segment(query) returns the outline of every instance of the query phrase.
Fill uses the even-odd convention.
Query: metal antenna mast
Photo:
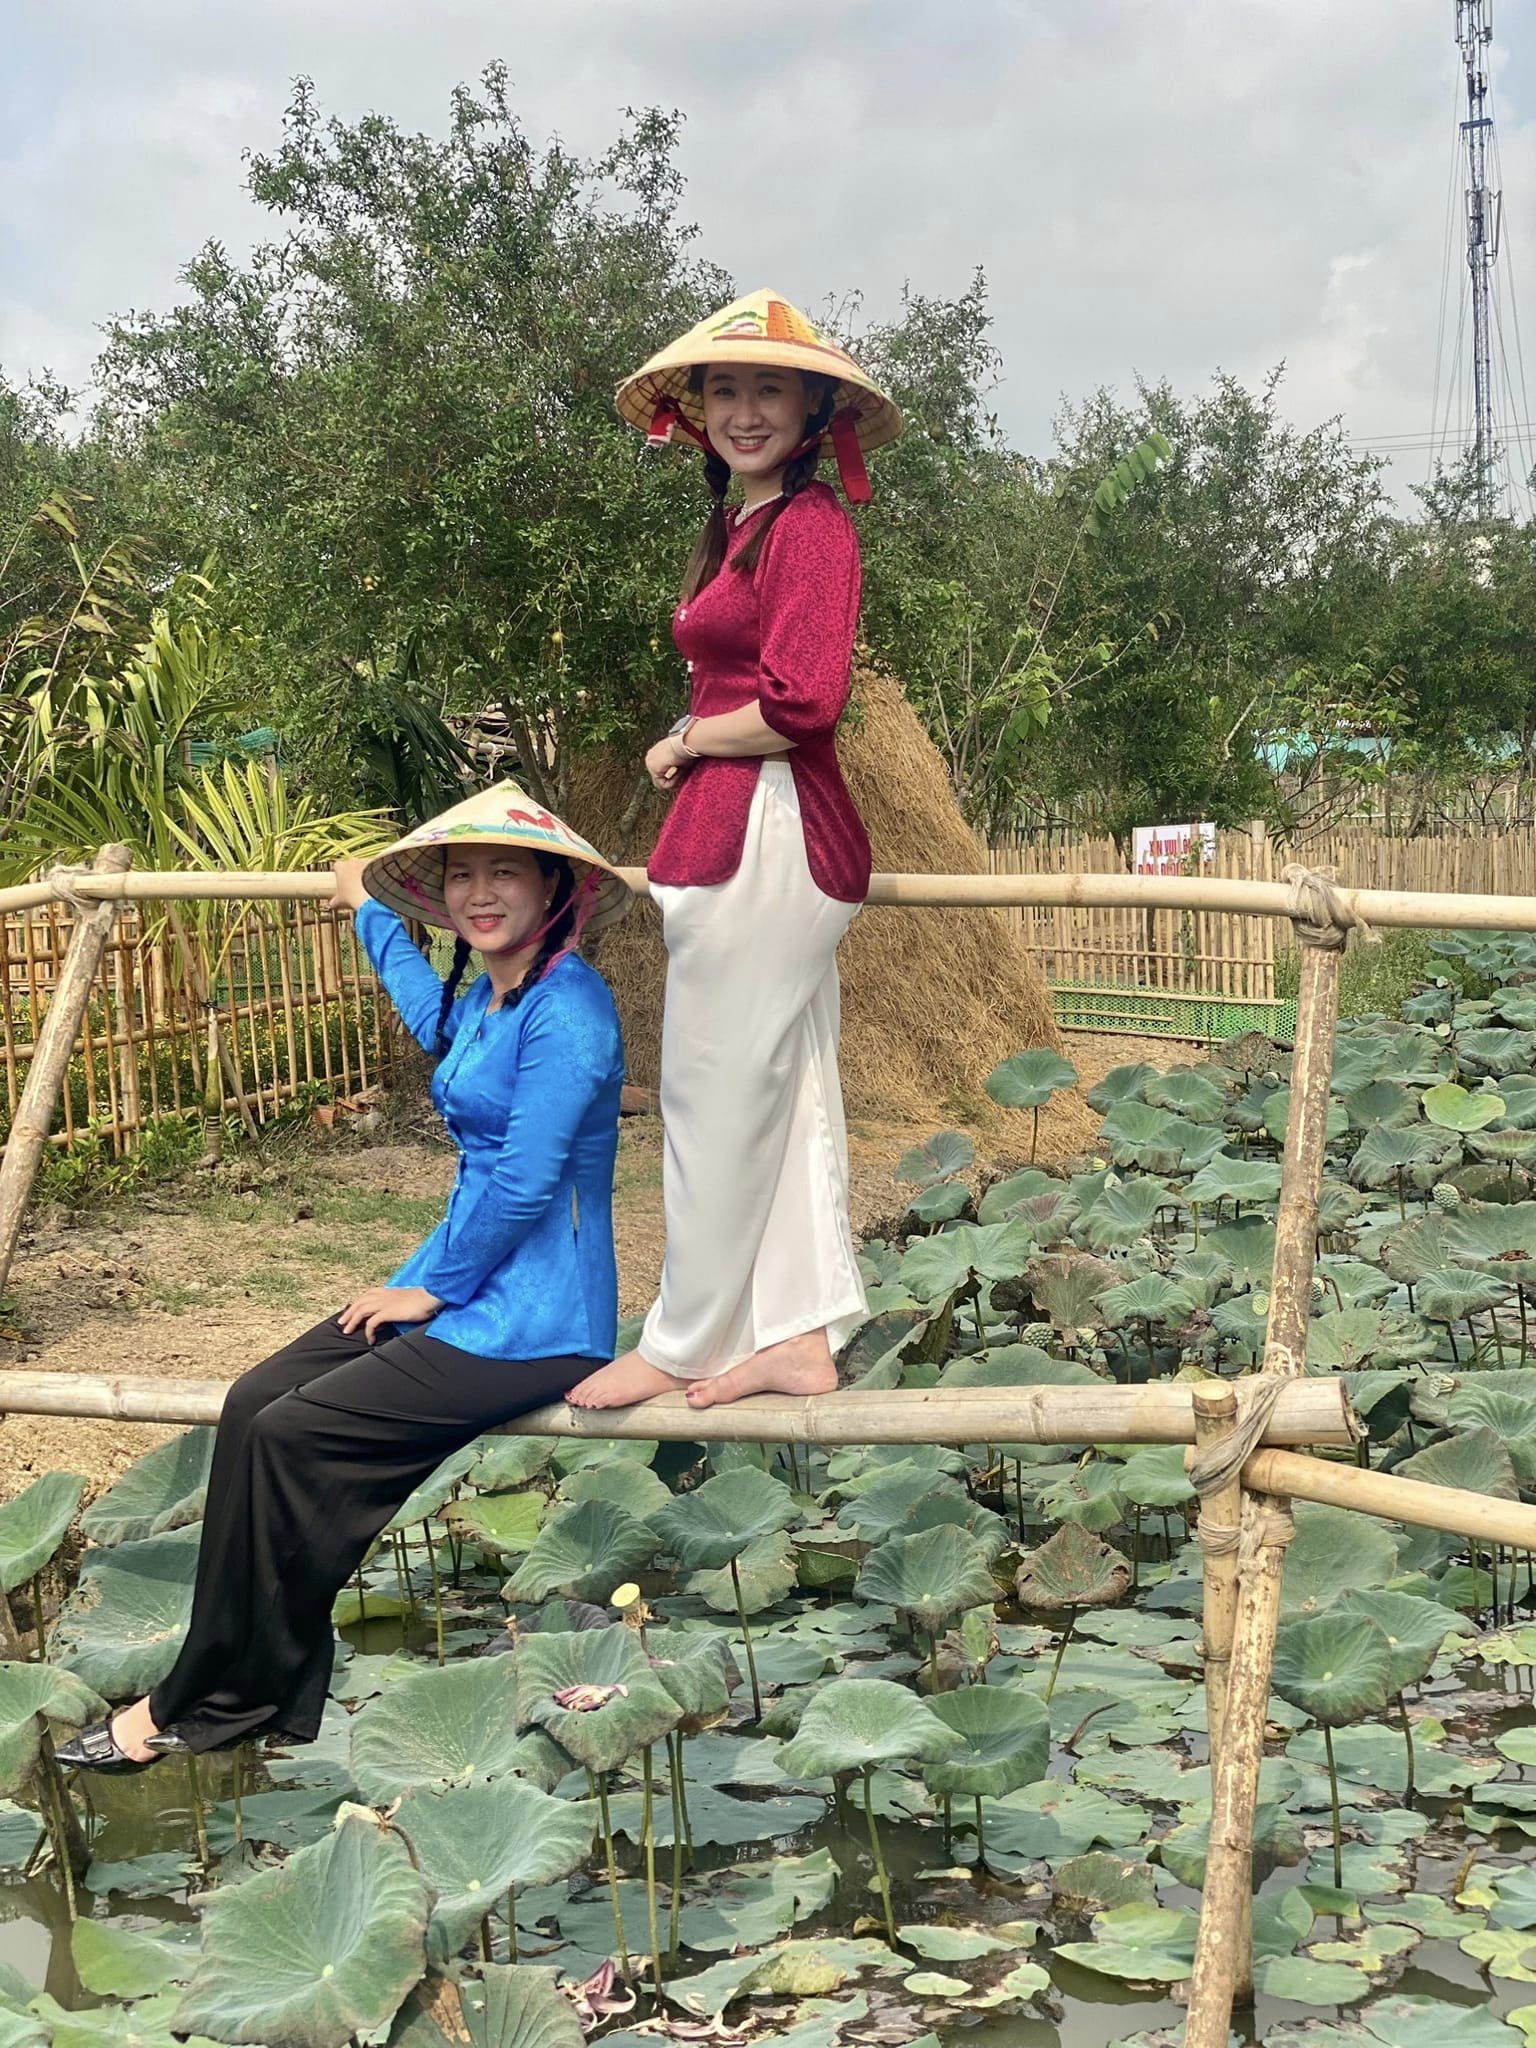
[[[1471,297],[1474,421],[1471,449],[1476,479],[1478,514],[1485,521],[1493,515],[1493,470],[1497,452],[1495,440],[1492,347],[1492,270],[1498,255],[1502,194],[1487,188],[1487,161],[1494,121],[1488,109],[1488,77],[1484,55],[1492,39],[1492,0],[1456,0],[1456,37],[1465,67],[1467,116],[1460,125],[1466,169],[1466,247]]]

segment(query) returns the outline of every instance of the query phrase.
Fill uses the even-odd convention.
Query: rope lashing
[[[91,866],[57,863],[45,871],[41,878],[51,889],[56,899],[64,904],[78,917],[99,907],[101,899],[81,894],[74,885],[83,878],[99,879],[99,872]]]
[[[1234,1388],[1238,1411],[1232,1429],[1198,1451],[1189,1468],[1189,1479],[1202,1500],[1197,1535],[1202,1550],[1209,1556],[1229,1554],[1239,1546],[1240,1532],[1238,1525],[1213,1521],[1206,1503],[1209,1497],[1232,1485],[1266,1433],[1288,1378],[1280,1374],[1261,1374],[1237,1382]]]
[[[1300,942],[1330,951],[1344,948],[1350,931],[1356,929],[1367,942],[1376,943],[1378,937],[1363,916],[1344,898],[1332,869],[1314,869],[1295,863],[1284,866],[1281,878],[1291,886],[1291,919]]]

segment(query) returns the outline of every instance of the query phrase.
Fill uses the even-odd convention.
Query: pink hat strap
[[[793,451],[792,460],[819,446],[825,432],[830,434],[844,494],[851,503],[868,503],[873,495],[857,432],[858,414],[854,406],[846,405],[838,409],[826,427],[806,439]],[[650,445],[667,445],[678,429],[707,453],[712,449],[707,436],[685,415],[674,398],[664,397],[655,407],[647,437]]]
[[[573,914],[572,929],[566,940],[541,970],[539,979],[543,979],[565,955],[575,950],[580,944],[587,925],[596,909],[603,878],[597,869],[589,867],[569,898],[525,943],[541,937],[568,912]]]

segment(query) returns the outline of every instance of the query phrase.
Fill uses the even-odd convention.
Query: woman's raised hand
[[[364,869],[368,863],[364,858],[344,858],[331,863],[336,891],[325,907],[329,911],[349,910],[355,913],[369,897],[362,880]]]

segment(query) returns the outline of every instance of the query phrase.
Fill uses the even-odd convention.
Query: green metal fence
[[[1240,998],[1181,992],[1126,984],[1057,982],[1050,985],[1057,1021],[1062,1030],[1181,1039],[1212,1045],[1256,1029],[1285,1044],[1294,1036],[1296,1011],[1294,999]]]

